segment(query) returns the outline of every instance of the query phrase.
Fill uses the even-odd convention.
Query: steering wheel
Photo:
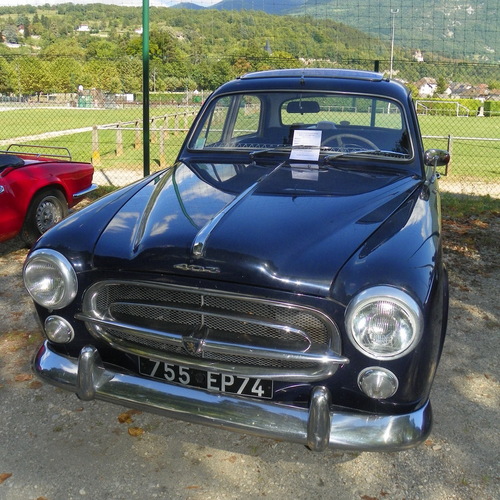
[[[367,145],[372,149],[377,150],[380,148],[368,139],[362,136],[356,134],[348,133],[342,133],[337,135],[332,138],[337,141],[339,147],[347,146],[350,142],[346,142],[342,139],[352,139]]]

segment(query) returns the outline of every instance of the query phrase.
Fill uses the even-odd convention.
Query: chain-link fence
[[[62,146],[68,148],[75,160],[91,161],[95,168],[95,181],[102,186],[121,186],[143,177],[143,115],[141,94],[109,94],[100,90],[77,87],[73,93],[46,93],[42,91],[28,95],[12,93],[0,94],[0,151],[12,144]],[[449,78],[438,80],[432,75],[435,65],[429,66],[428,76],[407,83],[413,92],[426,148],[436,147],[451,150],[452,161],[441,181],[442,190],[453,192],[500,197],[500,89],[491,88],[486,82],[500,82],[500,65],[469,64],[467,68],[469,76],[456,81]],[[150,93],[150,173],[173,163],[188,129],[209,91]],[[346,61],[344,65],[372,70],[379,65],[383,68],[388,64],[366,61]],[[440,65],[440,75],[454,74],[454,65]],[[418,74],[426,74],[424,62],[418,64]],[[17,61],[12,57],[7,63],[15,71]],[[38,58],[30,58],[37,64]]]

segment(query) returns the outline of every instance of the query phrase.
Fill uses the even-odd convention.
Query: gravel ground
[[[41,339],[32,304],[22,286],[21,271],[26,252],[17,240],[0,246],[0,498],[4,500],[137,499],[310,499],[362,500],[465,499],[498,499],[500,488],[499,458],[500,442],[500,371],[498,362],[500,323],[498,314],[500,225],[498,217],[487,220],[445,220],[446,252],[452,288],[448,337],[432,393],[435,420],[432,434],[425,444],[415,449],[397,453],[347,453],[332,451],[313,453],[302,446],[246,436],[184,423],[100,402],[81,402],[73,395],[40,383],[31,373],[30,360]]]

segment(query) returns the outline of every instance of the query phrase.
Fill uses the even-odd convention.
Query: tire
[[[68,206],[64,196],[58,189],[53,189],[40,192],[34,196],[29,206],[21,233],[21,237],[30,248],[42,234],[66,217],[68,213]]]

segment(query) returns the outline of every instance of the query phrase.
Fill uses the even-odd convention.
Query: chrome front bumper
[[[299,408],[277,403],[206,391],[182,386],[172,385],[120,371],[115,367],[103,365],[98,350],[91,346],[83,348],[78,359],[66,357],[51,350],[50,346],[46,341],[41,347],[34,360],[34,370],[41,379],[53,385],[75,393],[83,400],[99,399],[128,407],[161,414],[168,417],[255,435],[303,444],[315,451],[322,451],[328,447],[341,450],[362,451],[395,451],[410,448],[425,440],[431,429],[432,413],[429,401],[420,409],[412,413],[400,415],[374,415],[342,411],[330,411],[330,393],[325,387],[317,386],[312,390],[310,408]]]

